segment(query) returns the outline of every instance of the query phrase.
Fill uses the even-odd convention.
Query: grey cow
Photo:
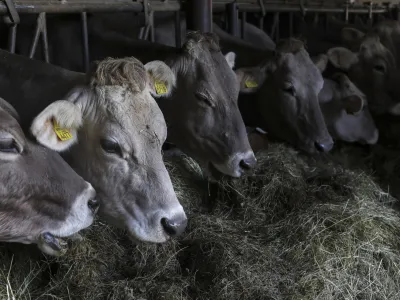
[[[258,126],[266,130],[275,137],[285,141],[300,149],[309,153],[314,153],[318,151],[330,151],[333,146],[333,141],[326,126],[318,101],[318,95],[323,87],[324,82],[321,72],[318,68],[319,64],[314,64],[304,47],[303,43],[295,38],[279,41],[275,52],[266,57],[264,62],[258,66],[250,68],[241,68],[236,71],[242,94],[254,94],[255,101],[241,99],[241,110],[245,116],[244,119],[253,121],[253,125]]]
[[[333,138],[347,142],[355,142],[372,145],[377,143],[379,136],[379,132],[369,110],[366,96],[353,84],[345,74],[341,73],[333,74],[332,79],[324,78],[324,86],[319,95],[319,102],[329,131]]]
[[[78,173],[95,187],[100,205],[99,213],[110,223],[127,229],[131,237],[136,240],[152,242],[165,242],[172,236],[182,233],[186,226],[187,220],[185,213],[175,194],[161,155],[161,147],[166,138],[167,130],[164,118],[152,95],[155,94],[154,85],[155,80],[162,80],[169,90],[173,90],[176,80],[170,68],[160,61],[144,65],[135,58],[107,59],[96,64],[86,78],[84,74],[70,72],[54,66],[1,51],[0,58],[0,94],[8,99],[25,120],[32,120],[31,132],[42,145],[64,152],[65,159]],[[59,139],[51,123],[55,120],[60,128],[68,130],[70,138],[63,140]]]
[[[342,32],[343,39],[354,49],[358,50],[355,52],[343,47],[335,47],[330,49],[327,53],[329,60],[333,66],[347,73],[349,77],[363,92],[367,96],[371,111],[378,114],[386,113],[390,113],[394,115],[400,115],[400,106],[399,102],[400,90],[399,79],[400,81],[400,50],[399,46],[400,38],[400,23],[396,21],[385,21],[377,25],[366,34],[354,28],[344,28]]]
[[[95,199],[95,192],[92,186],[76,173],[55,151],[47,149],[28,140],[18,122],[19,117],[12,106],[0,98],[0,242],[15,242],[27,244],[36,243],[41,250],[50,255],[60,255],[66,250],[66,244],[61,238],[70,236],[91,225],[98,207],[98,203]]]

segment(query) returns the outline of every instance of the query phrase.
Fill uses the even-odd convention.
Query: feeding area
[[[398,4],[376,2],[338,1],[202,1],[86,1],[82,0],[50,1],[0,1],[4,24],[0,28],[0,219],[0,299],[15,300],[49,299],[166,300],[190,299],[341,300],[400,300],[400,134],[397,62],[397,44],[400,39]]]

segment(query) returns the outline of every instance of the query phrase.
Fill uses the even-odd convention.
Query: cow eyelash
[[[120,146],[117,142],[107,139],[101,139],[100,142],[101,146],[104,151],[108,153],[122,155],[122,152]]]
[[[19,153],[21,152],[17,144],[14,139],[0,139],[0,152],[9,153]]]
[[[293,96],[295,96],[296,93],[294,87],[292,86],[286,86],[288,87],[284,87],[283,90],[283,91],[292,95]]]
[[[205,103],[209,106],[214,107],[214,105],[212,101],[205,95],[201,93],[195,93],[195,97],[200,101],[204,102]]]

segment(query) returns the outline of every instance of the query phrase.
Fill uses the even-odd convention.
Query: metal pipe
[[[226,5],[226,12],[228,28],[228,32],[232,35],[237,37],[239,36],[238,27],[238,11],[236,2],[231,2]]]
[[[29,54],[29,58],[33,58],[35,54],[38,43],[41,30],[40,29],[40,14],[37,20],[37,23],[35,31],[34,37],[30,50]]]
[[[244,39],[245,39],[245,26],[247,17],[247,13],[246,12],[242,12],[241,25],[241,38]]]
[[[261,16],[259,19],[259,28],[262,30],[264,30],[264,16]]]
[[[181,46],[181,24],[180,11],[176,11],[178,12],[175,12],[175,43],[177,48],[180,48]]]
[[[83,60],[84,68],[86,72],[89,70],[90,57],[89,56],[89,46],[88,35],[87,18],[87,14],[86,12],[82,12],[81,15],[82,29],[83,49]]]
[[[44,11],[40,16],[39,18],[41,18],[41,30],[42,34],[43,52],[44,58],[47,63],[50,63],[49,52],[48,38],[47,31],[47,25],[46,14]]]
[[[128,0],[70,0],[66,3],[61,3],[61,1],[31,0],[14,0],[15,8],[18,13],[32,13],[34,14],[43,12],[52,13],[64,13],[99,12],[144,12],[143,2]],[[194,6],[196,9],[209,11],[212,6],[212,11],[217,12],[222,12],[226,10],[225,4],[232,2],[232,0],[219,0],[211,5],[211,0],[188,0],[186,4],[190,7]],[[300,12],[298,4],[282,4],[271,2],[263,8],[268,12]],[[151,3],[153,11],[177,11],[182,9],[180,1],[174,0],[167,0],[169,1]],[[348,9],[350,14],[374,14],[387,12],[386,7],[382,6],[373,7],[372,9],[359,6],[354,6]],[[311,4],[305,7],[305,12],[338,13],[343,13],[343,7],[338,6],[324,7]],[[254,0],[242,0],[237,5],[239,11],[252,12],[261,12],[260,5],[256,4]],[[8,11],[7,7],[3,1],[0,1],[0,14],[6,14]]]
[[[187,29],[189,30],[207,32],[212,32],[212,0],[191,0],[185,2],[186,17],[187,23]]]
[[[16,41],[17,28],[17,24],[14,25],[13,25],[9,28],[8,41],[8,48],[10,53],[15,53]]]
[[[150,40],[151,42],[155,42],[155,34],[154,17],[154,11],[150,11],[149,17],[150,23]]]

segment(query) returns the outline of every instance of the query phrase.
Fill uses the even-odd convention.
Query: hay
[[[170,158],[167,162],[176,191],[189,216],[189,224],[185,235],[177,241],[161,245],[132,245],[124,232],[113,229],[99,221],[84,234],[84,241],[73,246],[66,256],[55,259],[44,258],[34,247],[3,244],[0,253],[0,299],[59,299],[222,299],[400,299],[400,218],[398,213],[390,207],[393,199],[379,188],[370,177],[360,171],[350,171],[327,159],[316,160],[299,156],[296,152],[282,145],[272,144],[268,151],[258,153],[258,166],[254,173],[239,180],[222,179],[217,185],[207,183],[195,161],[185,157]]]

